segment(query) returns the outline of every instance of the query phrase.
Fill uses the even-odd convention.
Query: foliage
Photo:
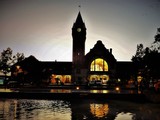
[[[12,59],[13,63],[16,63],[21,61],[25,59],[23,58],[25,58],[23,53],[18,53],[12,57],[14,58]]]
[[[146,54],[153,53],[159,53],[160,51],[160,28],[158,28],[157,31],[157,33],[154,38],[155,38],[154,42],[152,43],[150,47],[148,47],[144,48],[143,44],[138,44],[137,47],[136,54],[132,57],[132,61],[135,62],[139,62],[143,61],[143,60],[146,55]]]
[[[160,69],[160,62],[159,64],[160,58],[160,28],[158,28],[157,31],[157,33],[154,38],[155,38],[154,42],[152,43],[150,47],[149,47],[144,48],[142,44],[137,45],[137,47],[136,54],[132,57],[132,61],[135,63],[137,70],[139,69],[143,70],[142,74],[143,74],[144,79],[155,78],[156,78],[160,77],[160,76],[158,72]]]
[[[0,70],[2,70],[2,72],[6,75],[10,70],[12,59],[12,50],[9,48],[5,49],[7,50],[3,50],[2,54],[1,52],[0,61]]]
[[[132,57],[132,61],[137,62],[143,61],[142,60],[145,54],[145,50],[144,49],[143,44],[139,44],[138,46],[137,44],[137,50],[135,56]]]
[[[17,53],[17,54],[13,56],[12,53],[13,55],[13,50],[12,52],[11,48],[8,47],[5,51],[4,49],[2,53],[1,52],[0,61],[0,69],[5,75],[10,72],[10,70],[11,66],[17,62],[18,62],[24,59],[24,54],[22,53]]]
[[[155,52],[160,52],[160,28],[158,28],[157,31],[157,33],[154,38],[155,38],[155,39],[151,46],[151,50]]]
[[[153,42],[160,42],[160,28],[157,28],[157,35],[155,35],[155,41]]]

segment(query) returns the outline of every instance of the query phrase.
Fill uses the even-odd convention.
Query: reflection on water
[[[91,105],[90,103],[90,111],[93,115],[94,116],[98,118],[101,118],[107,115],[108,113],[109,107],[108,109],[108,104],[96,104],[92,103]]]
[[[59,100],[55,100],[51,101],[47,100],[31,100],[23,99],[19,100],[13,99],[7,99],[5,100],[0,100],[0,120],[2,119],[7,120],[27,120],[25,119],[34,120],[32,119],[41,120],[61,120],[70,120],[71,118],[71,114],[70,103],[68,102],[63,101]]]
[[[134,117],[135,115],[132,113],[126,113],[122,112],[118,114],[117,115],[115,119],[116,120],[135,120]]]
[[[107,100],[102,101],[90,100],[73,100],[69,101],[59,100],[44,100],[22,99],[1,99],[0,102],[0,120],[46,120],[98,120],[149,120],[160,120],[160,114],[159,107],[160,109],[160,104],[156,104],[146,103],[143,104],[130,102],[123,101]]]

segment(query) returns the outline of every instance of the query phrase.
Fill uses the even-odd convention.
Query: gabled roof
[[[88,59],[92,57],[100,57],[110,59],[114,61],[116,61],[116,60],[110,51],[107,49],[106,48],[102,42],[103,41],[99,40],[97,42],[91,50],[90,48],[90,51],[86,54],[86,58]]]
[[[18,62],[12,66],[13,70],[16,66],[20,66],[21,68],[26,70],[29,71],[33,72],[34,71],[39,71],[40,70],[40,66],[39,62],[35,57],[31,55],[32,56],[30,56],[19,62]]]
[[[23,61],[19,62],[12,66],[14,67],[11,68],[15,68],[18,64],[22,69],[24,69],[31,72],[42,72],[44,70],[50,70],[53,72],[51,73],[58,74],[71,74],[72,72],[72,62],[55,62],[57,61],[51,62],[39,61],[33,56],[29,56],[29,57],[24,59]]]

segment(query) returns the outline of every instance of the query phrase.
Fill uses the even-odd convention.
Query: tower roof
[[[83,21],[80,11],[79,11],[76,21],[76,23],[83,23]]]
[[[85,23],[83,21],[80,11],[79,12],[75,22],[73,26],[73,28],[80,27],[85,28],[86,30]]]

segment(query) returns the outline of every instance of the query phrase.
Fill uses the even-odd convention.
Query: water
[[[72,100],[68,101],[60,100],[44,100],[24,99],[0,99],[0,120],[98,120],[150,120],[160,120],[160,104],[144,103],[137,103],[124,101],[108,100],[103,101],[87,100]]]

